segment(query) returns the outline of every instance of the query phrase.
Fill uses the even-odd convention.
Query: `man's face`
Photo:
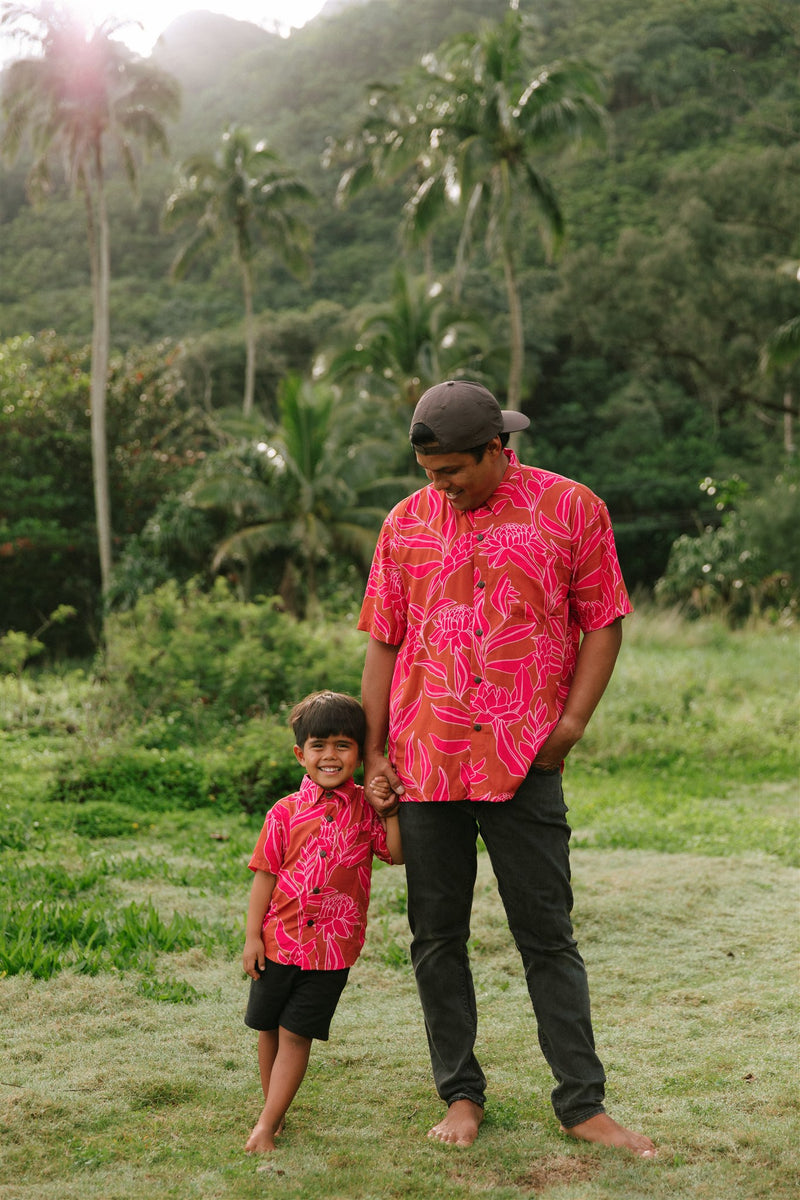
[[[435,489],[444,493],[451,506],[459,511],[476,509],[486,502],[496,489],[505,473],[507,462],[500,439],[496,437],[488,444],[480,463],[469,453],[456,453],[424,455],[416,452],[417,460]]]

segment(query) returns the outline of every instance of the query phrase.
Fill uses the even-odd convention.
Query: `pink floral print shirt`
[[[547,471],[521,465],[512,451],[505,451],[510,463],[500,484],[484,506],[462,512],[451,507],[441,492],[428,485],[399,503],[386,518],[376,549],[358,627],[383,643],[399,646],[390,699],[389,757],[405,787],[406,801],[506,801],[515,791],[562,712],[574,672],[581,633],[602,628],[631,611],[605,504],[585,486]]]
[[[332,970],[353,966],[365,940],[373,855],[391,863],[384,828],[364,796],[364,790],[351,780],[336,790],[325,789],[305,775],[299,791],[280,800],[269,810],[248,867],[269,872],[277,877],[261,931],[266,955],[273,962],[295,965],[303,969]]]

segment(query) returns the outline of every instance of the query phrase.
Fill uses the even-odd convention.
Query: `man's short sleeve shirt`
[[[336,790],[325,789],[305,775],[299,791],[278,801],[268,812],[249,864],[251,870],[265,870],[277,877],[262,929],[265,953],[274,962],[299,966],[303,969],[340,969],[354,965],[365,941],[373,855],[391,863],[384,828],[359,787],[352,780]]]
[[[508,450],[509,465],[499,486],[483,507],[465,512],[454,510],[438,490],[429,485],[398,504],[386,519],[375,552],[358,627],[375,639],[399,647],[390,700],[389,755],[411,801],[506,800],[513,794],[561,714],[572,681],[581,634],[605,627],[631,610],[605,504],[586,487],[556,474],[522,465]]]

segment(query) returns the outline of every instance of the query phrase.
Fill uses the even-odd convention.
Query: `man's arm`
[[[617,618],[610,626],[585,633],[579,648],[575,673],[561,718],[537,754],[534,764],[545,769],[557,768],[583,734],[611,678],[622,641],[622,618]]]
[[[386,756],[389,721],[389,705],[392,680],[399,646],[389,645],[370,637],[367,649],[362,680],[362,703],[367,719],[367,729],[364,750],[364,770],[365,790],[368,800],[379,815],[386,816],[395,811],[397,806],[397,796],[403,793],[404,789]],[[387,798],[374,793],[369,782],[376,776],[383,777],[388,781],[391,790]]]

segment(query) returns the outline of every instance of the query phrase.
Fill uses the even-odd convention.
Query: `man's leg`
[[[557,1083],[552,1095],[554,1109],[564,1129],[576,1137],[624,1147],[646,1157],[654,1151],[650,1140],[622,1128],[603,1111],[605,1073],[595,1050],[585,965],[577,949],[571,922],[572,896],[569,857],[569,832],[559,773],[544,773],[531,770],[510,802],[480,805],[479,818],[482,836],[487,845],[513,936],[522,957],[528,988],[537,1022],[540,1045]]]
[[[477,862],[476,849],[477,827],[470,802],[406,803],[399,806],[408,891],[408,915],[412,936],[411,955],[426,1028],[435,1084],[440,1097],[450,1106],[447,1119],[430,1132],[435,1138],[467,1146],[476,1135],[484,1100],[485,1078],[473,1053],[478,1021],[467,947]]]
[[[568,845],[570,834],[559,774],[530,772],[510,802],[480,805],[480,823],[512,932],[523,961],[528,988],[537,1021],[540,1045],[558,1083],[551,1096],[557,1117],[570,1127],[603,1111],[605,1075],[594,1046],[586,972],[574,938],[571,920],[572,897]]]

